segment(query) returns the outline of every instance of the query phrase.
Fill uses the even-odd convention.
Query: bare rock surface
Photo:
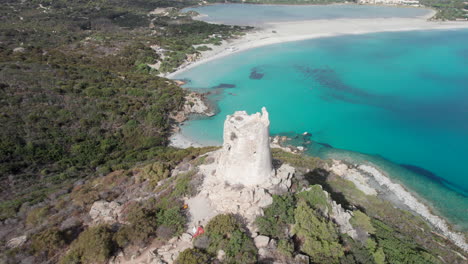
[[[27,236],[25,235],[21,236],[20,236],[10,239],[7,243],[7,247],[10,248],[16,248],[21,246],[26,242],[27,238]]]
[[[100,200],[102,201],[96,201],[92,206],[90,210],[89,214],[92,219],[94,224],[103,223],[113,223],[118,222],[120,214],[121,214],[121,207],[118,203],[113,201],[111,202],[104,201]]]
[[[209,116],[213,116],[215,114],[212,108],[208,103],[204,95],[194,92],[190,92],[185,98],[185,103],[182,110],[172,115],[172,119],[173,117],[176,122],[182,122],[187,119],[189,115],[193,114],[197,114]]]
[[[363,176],[359,171],[353,168],[349,168],[346,164],[336,160],[333,160],[333,163],[330,169],[330,171],[341,177],[353,182],[357,188],[363,192],[367,195],[373,195],[373,196],[377,195],[377,191],[368,184],[368,180],[367,177]]]
[[[261,235],[254,238],[255,247],[256,246],[258,248],[266,248],[268,246],[270,239],[270,238],[266,236]]]

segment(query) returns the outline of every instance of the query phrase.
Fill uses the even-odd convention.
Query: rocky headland
[[[136,263],[148,264],[179,263],[391,263],[399,262],[442,263],[467,263],[467,250],[464,235],[451,231],[444,220],[434,215],[401,186],[392,182],[375,168],[367,165],[355,165],[335,160],[322,160],[301,155],[297,149],[279,146],[280,138],[269,140],[269,113],[264,107],[261,112],[250,115],[241,110],[227,117],[224,127],[224,142],[222,148],[189,148],[160,156],[154,162],[140,165],[132,169],[116,171],[96,179],[76,182],[73,188],[57,194],[44,203],[20,209],[24,222],[4,221],[0,229],[7,250],[24,252],[6,263]],[[32,248],[34,255],[27,255],[25,248]],[[391,198],[392,203],[381,198],[382,194]]]

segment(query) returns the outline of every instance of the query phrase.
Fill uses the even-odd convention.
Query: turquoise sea
[[[402,183],[463,231],[468,229],[468,47],[468,30],[447,31],[420,31],[343,36],[278,44],[249,50],[203,64],[180,74],[174,78],[190,80],[186,87],[212,93],[210,97],[217,105],[219,113],[215,117],[190,120],[182,128],[182,134],[204,144],[221,144],[224,117],[240,109],[253,113],[266,106],[270,114],[272,134],[285,133],[296,138],[297,144],[306,144],[311,154],[326,158],[331,157],[363,162],[371,162],[387,172],[392,179]],[[312,143],[308,144],[299,136],[304,132],[310,132]]]
[[[195,11],[203,15],[198,19],[208,22],[212,22],[233,25],[259,25],[270,22],[298,21],[307,20],[326,19],[349,18],[358,19],[389,18],[395,17],[402,18],[409,18],[427,16],[431,11],[430,9],[418,8],[404,8],[392,6],[362,5],[349,5],[345,4],[333,5],[264,5],[242,4],[216,4],[210,5],[183,9],[183,11]]]

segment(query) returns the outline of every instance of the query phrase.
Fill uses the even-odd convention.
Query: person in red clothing
[[[194,235],[193,234],[193,238],[197,238],[196,237],[201,235],[204,234],[205,231],[204,230],[202,226],[199,226],[196,231]]]

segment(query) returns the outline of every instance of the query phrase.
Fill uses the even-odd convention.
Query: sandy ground
[[[176,147],[179,148],[200,147],[203,147],[203,145],[198,143],[193,140],[186,137],[179,132],[174,132],[169,139],[170,141],[170,146]]]
[[[345,19],[323,20],[317,20],[274,23],[269,23],[239,38],[225,41],[219,46],[210,46],[213,50],[202,52],[201,58],[197,61],[181,67],[174,72],[166,75],[167,78],[174,78],[177,74],[212,60],[220,58],[231,54],[249,49],[278,43],[341,35],[364,34],[369,33],[420,30],[455,29],[468,28],[468,22],[460,21],[451,21],[443,22],[426,20],[434,14],[417,18],[393,18],[371,19]]]

